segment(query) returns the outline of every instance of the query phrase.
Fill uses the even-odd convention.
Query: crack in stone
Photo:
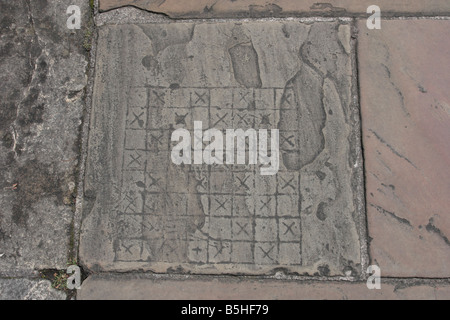
[[[431,218],[430,217],[429,222],[425,227],[428,232],[432,232],[436,234],[441,238],[442,238],[447,245],[450,246],[450,241],[442,232],[442,231],[433,224],[434,222],[433,218]]]
[[[405,105],[403,93],[401,91],[398,87],[393,81],[391,77],[391,73],[390,70],[387,65],[386,65],[382,63],[381,65],[382,65],[387,73],[389,81],[393,88],[396,92],[400,99],[401,107],[406,116],[409,117],[411,116]]]
[[[419,170],[414,163],[413,163],[407,158],[394,149],[394,148],[381,137],[373,130],[371,129],[369,129],[370,133],[371,131],[375,137],[383,144],[394,154],[402,159],[406,161],[416,169]]]
[[[404,218],[402,218],[398,216],[393,212],[391,212],[385,209],[380,206],[375,205],[371,203],[369,203],[370,206],[374,208],[379,212],[390,216],[397,220],[399,222],[407,225],[412,228],[410,221]]]

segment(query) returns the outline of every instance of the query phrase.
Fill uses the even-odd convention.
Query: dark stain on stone
[[[40,93],[40,91],[36,88],[31,88],[29,93],[26,98],[22,102],[25,107],[31,107],[37,100]]]
[[[325,125],[326,117],[323,106],[322,91],[322,79],[319,74],[312,69],[308,65],[303,65],[300,70],[287,84],[284,91],[281,102],[280,119],[278,126],[281,132],[287,132],[295,130],[294,136],[289,141],[284,139],[289,137],[282,137],[280,142],[283,155],[283,162],[286,167],[291,170],[299,170],[309,163],[313,162],[322,151],[325,144],[324,136],[322,131]]]
[[[8,130],[11,124],[15,119],[17,114],[17,106],[18,105],[13,102],[5,101],[0,101],[0,131]]]
[[[393,191],[395,191],[395,186],[391,184],[389,185],[387,185],[383,183],[381,183],[382,186],[386,188],[389,188]]]
[[[279,6],[278,5],[273,3],[270,3],[263,6],[264,5],[249,5],[249,12],[250,16],[260,16],[273,15],[277,15],[281,13],[283,9]]]
[[[139,26],[147,37],[151,40],[153,52],[142,59],[142,64],[150,71],[158,73],[160,68],[166,71],[164,73],[166,79],[169,83],[176,82],[181,83],[185,77],[186,73],[183,62],[188,59],[186,45],[193,39],[195,30],[195,24],[192,24],[187,27],[180,28],[177,24],[171,25],[139,25]],[[165,58],[158,63],[152,57],[156,57],[161,51],[165,51]]]
[[[20,114],[17,120],[19,125],[23,127],[29,126],[36,123],[42,123],[43,121],[44,108],[44,104],[40,103],[36,103],[39,94],[39,90],[35,88],[32,88],[29,95],[27,97],[22,103],[22,106]]]
[[[72,99],[76,97],[80,92],[81,91],[69,91],[69,92],[67,96],[68,99]]]
[[[346,53],[337,37],[334,25],[324,24],[313,24],[308,35],[308,40],[301,46],[299,54],[302,61],[308,65],[324,78],[329,77],[333,78],[337,71],[337,66],[336,53],[343,55]],[[322,39],[322,43],[316,39]],[[339,88],[338,83],[335,88]],[[326,40],[323,39],[325,35]]]
[[[244,43],[238,44],[229,49],[229,53],[230,55],[233,68],[234,76],[237,82],[244,86],[248,88],[259,88],[263,85],[260,76],[260,71],[259,66],[258,55],[251,42],[249,43]]]
[[[94,272],[99,273],[103,271],[103,267],[99,264],[95,263],[90,267],[90,271]]]
[[[335,7],[330,3],[315,3],[309,8],[312,10],[322,11],[335,12],[344,12],[347,10],[344,8],[339,7]]]
[[[402,218],[398,216],[393,212],[391,212],[377,205],[376,205],[369,203],[370,206],[374,208],[379,212],[392,217],[399,222],[408,226],[412,228],[410,221],[404,218]]]
[[[0,226],[0,239],[3,241],[5,241],[6,237],[6,234],[1,228]]]
[[[329,276],[330,274],[330,270],[328,265],[326,263],[325,265],[319,266],[318,269],[320,276]]]
[[[43,103],[38,103],[38,98],[40,93],[39,89],[35,88],[31,88],[29,93],[25,99],[21,103],[20,113],[17,119],[17,124],[21,127],[23,135],[28,136],[30,133],[30,127],[32,124],[41,123],[43,122],[44,108],[45,107]]]
[[[321,221],[324,221],[327,217],[324,211],[325,207],[326,207],[326,203],[322,202],[319,203],[316,213],[317,218]]]
[[[13,23],[13,18],[5,14],[5,15],[2,16],[2,20],[0,22],[0,30],[4,31],[5,30],[10,28]],[[2,9],[5,9],[3,6]]]
[[[346,276],[348,274],[353,277],[357,275],[357,273],[354,268],[354,267],[350,266],[352,265],[348,265],[344,267],[343,272]],[[352,264],[354,263],[350,261],[350,264]]]
[[[287,29],[286,25],[284,24],[283,23],[282,30],[282,31],[284,35],[286,38],[290,38],[290,34],[288,30]]]
[[[39,31],[42,35],[44,35],[50,39],[54,43],[59,43],[63,42],[63,40],[60,29],[60,25],[56,23],[51,15],[46,15],[47,13],[43,6],[34,4],[33,5],[33,7],[38,8],[36,14],[33,15],[34,25],[38,25]],[[82,45],[78,47],[82,50]],[[43,3],[47,1],[41,1]],[[79,52],[83,52],[80,49]],[[32,0],[33,3],[36,1]]]
[[[170,51],[167,52],[167,57],[164,61],[161,66],[165,72],[165,76],[166,80],[170,83],[182,83],[184,78],[186,77],[186,69],[184,68],[183,61],[187,60],[185,46],[183,45],[177,45],[172,47]]]
[[[391,76],[391,72],[389,67],[385,64],[382,63],[381,65],[386,73],[389,80],[389,82],[398,95],[399,99],[400,99],[401,107],[407,117],[409,117],[411,116],[409,112],[406,107],[405,100],[405,98],[402,92],[395,82],[393,80]],[[387,58],[388,60],[389,58],[389,54]]]
[[[186,44],[192,40],[194,34],[195,26],[194,24],[187,28],[180,28],[176,24],[167,26],[149,25],[139,25],[139,26],[148,38],[152,41],[153,53],[155,56],[160,52],[170,46],[178,45],[182,44]],[[164,31],[167,35],[167,32],[170,33],[170,37],[164,36]]]
[[[182,266],[177,266],[176,268],[172,267],[167,268],[166,272],[169,273],[173,273],[180,274],[187,273],[189,274],[190,272],[185,270]]]
[[[213,11],[214,6],[215,6],[218,1],[216,1],[216,2],[209,6],[209,7],[206,5],[203,10],[203,13],[208,14],[208,13],[212,13]]]
[[[13,163],[14,165],[15,159],[15,155],[14,151],[9,151],[11,152],[8,152],[6,159],[5,165],[8,167],[12,165]]]
[[[0,56],[10,56],[14,48],[14,44],[11,42],[7,42],[9,43],[5,43],[0,49]]]
[[[407,162],[415,168],[418,169],[414,163],[413,163],[407,158],[401,154],[395,149],[387,142],[380,136],[379,136],[377,132],[376,132],[371,129],[369,129],[370,133],[371,131],[375,137],[383,144],[394,154],[400,158],[404,159]]]
[[[203,10],[203,13],[211,13],[213,10],[213,5],[209,7],[207,6],[205,6]]]
[[[441,230],[434,225],[434,219],[432,218],[430,218],[428,223],[425,228],[428,232],[431,232],[437,234],[449,247],[450,245],[450,240],[443,234]]]
[[[282,153],[284,165],[291,170],[298,170],[311,163],[321,154],[325,146],[325,139],[323,131],[329,111],[324,108],[324,82],[326,77],[333,82],[339,94],[341,86],[338,79],[334,79],[332,75],[337,73],[337,54],[344,54],[343,48],[339,44],[333,25],[323,24],[313,24],[309,31],[308,38],[299,49],[299,58],[302,64],[298,72],[286,83],[284,92],[281,101],[279,127],[281,132],[294,132],[289,143],[284,137],[280,137],[280,146]],[[325,33],[329,41],[318,41]]]
[[[63,193],[60,178],[52,173],[48,165],[42,164],[35,160],[31,160],[25,165],[18,168],[15,175],[17,186],[15,193],[16,195],[13,206],[12,219],[15,224],[26,227],[30,208],[33,203],[47,196],[57,196],[58,202],[62,203]]]
[[[318,178],[322,181],[325,179],[326,175],[326,174],[320,171],[316,171],[315,173]]]
[[[7,179],[3,177],[1,188],[10,187],[13,183],[17,187],[8,191],[13,198],[11,215],[13,223],[27,228],[28,217],[37,214],[32,208],[33,203],[44,199],[48,196],[55,197],[57,202],[63,204],[64,193],[61,181],[63,177],[57,177],[57,165],[32,160],[34,144],[40,142],[26,137],[30,135],[31,129],[33,124],[43,123],[46,106],[43,102],[48,100],[41,96],[40,87],[48,81],[49,71],[49,61],[46,56],[51,56],[57,58],[62,56],[61,52],[73,52],[80,46],[79,52],[84,52],[83,46],[71,45],[76,43],[75,39],[83,39],[83,32],[69,35],[60,25],[55,22],[52,10],[49,11],[49,2],[45,0],[26,0],[28,1],[0,2],[2,44],[7,43],[0,50],[0,69],[7,72],[3,75],[0,93],[0,137],[2,145],[7,149],[4,164],[11,175]],[[45,39],[47,52],[43,56],[42,43],[41,39]],[[65,84],[62,80],[60,85]]]
[[[43,84],[46,82],[49,69],[48,66],[47,62],[43,59],[37,64],[38,80],[38,82],[42,84]]]
[[[255,111],[256,109],[256,104],[254,100],[251,100],[248,104],[248,105],[247,109],[251,111]]]
[[[6,131],[2,138],[2,140],[3,146],[8,149],[12,148],[14,144],[14,141],[12,133],[10,131]]]
[[[144,67],[149,71],[156,71],[158,67],[158,63],[156,59],[154,59],[154,57],[150,55],[148,55],[144,57],[141,62]]]
[[[33,2],[36,2],[39,7],[39,8],[44,9],[48,6],[48,1],[46,0],[33,0]]]

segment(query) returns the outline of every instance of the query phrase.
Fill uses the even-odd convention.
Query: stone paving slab
[[[368,224],[372,262],[380,265],[383,275],[397,277],[450,277],[450,197],[450,101],[449,86],[450,44],[441,37],[449,37],[450,21],[420,20],[405,21],[382,21],[382,29],[375,32],[368,31],[364,22],[359,22],[359,56],[363,137],[365,160]]]
[[[99,0],[99,10],[104,11],[129,5],[154,12],[163,13],[175,18],[208,18],[215,17],[219,18],[260,17],[276,17],[310,15],[328,15],[332,16],[349,15],[365,15],[368,7],[375,4],[381,8],[383,14],[391,15],[394,14],[409,14],[426,15],[450,13],[450,3],[446,0],[432,0],[426,1],[412,0],[399,0],[395,1],[385,0],[379,0],[375,2],[371,0],[329,0],[326,2],[319,2],[315,0],[304,0],[300,1],[292,0],[275,0],[271,1],[261,0],[190,0],[186,1],[170,0]]]
[[[344,22],[303,23],[293,21],[289,22],[201,23],[182,23],[108,26],[100,27],[86,175],[80,259],[89,269],[113,271],[148,270],[157,272],[224,273],[263,274],[281,267],[292,272],[328,276],[361,273],[360,225],[363,214],[361,207],[362,195],[357,191],[360,184],[360,162],[358,110],[352,103],[352,61],[349,25]],[[171,160],[171,149],[177,144],[170,141],[173,131],[180,128],[192,131],[195,120],[202,121],[203,129],[280,129],[280,168],[276,175],[262,175],[260,165],[175,165]]]
[[[66,294],[51,287],[51,282],[47,280],[25,279],[0,279],[0,300],[66,300]]]
[[[450,299],[450,284],[446,282],[433,282],[426,284],[420,281],[413,281],[408,283],[400,281],[382,282],[380,290],[375,289],[369,290],[365,283],[335,281],[331,282],[319,281],[289,281],[269,279],[260,280],[215,278],[179,279],[172,279],[160,277],[118,276],[105,276],[95,275],[87,278],[78,292],[77,299],[82,300],[182,300],[328,300],[424,300],[445,300]]]
[[[79,155],[79,132],[84,104],[84,89],[87,83],[87,60],[83,42],[85,29],[74,31],[68,29],[66,23],[68,16],[66,12],[69,5],[78,5],[82,11],[83,22],[88,20],[89,6],[85,0],[43,1],[2,1],[0,3],[0,148],[0,275],[14,276],[33,273],[37,269],[66,267],[70,249],[70,228],[73,217],[77,163]]]

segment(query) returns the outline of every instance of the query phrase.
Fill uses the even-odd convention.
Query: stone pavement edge
[[[83,0],[57,1],[11,1],[1,0],[0,5],[1,27],[0,38],[0,75],[1,79],[0,96],[0,184],[0,298],[66,298],[63,292],[53,293],[48,280],[39,280],[41,270],[63,270],[76,259],[76,249],[74,245],[74,216],[80,154],[80,133],[85,107],[85,95],[87,84],[88,54],[83,44],[86,40],[90,10],[88,2]],[[86,22],[81,30],[68,30],[66,9],[70,4],[80,6],[82,19]]]
[[[403,0],[392,1],[386,0],[379,0],[375,2],[370,0],[328,0],[328,2],[319,2],[315,0],[304,0],[300,1],[286,0],[275,0],[271,1],[261,0],[188,0],[184,1],[170,0],[99,0],[99,10],[105,11],[126,6],[132,6],[153,12],[165,14],[173,18],[245,18],[311,16],[366,16],[367,8],[372,5],[377,5],[382,8],[384,16],[397,15],[448,15],[450,11],[450,3],[445,0],[413,1]]]

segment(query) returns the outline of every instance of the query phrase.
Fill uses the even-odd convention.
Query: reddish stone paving
[[[450,298],[450,284],[435,283],[427,285],[420,283],[405,285],[401,282],[381,283],[381,289],[369,290],[365,283],[333,282],[318,282],[284,281],[267,279],[263,280],[228,279],[224,280],[219,278],[211,279],[199,279],[177,280],[167,278],[163,279],[121,276],[117,277],[107,276],[91,276],[83,284],[82,288],[78,292],[77,299],[81,300],[102,299],[171,300],[302,300],[316,299],[337,300],[378,300],[387,299],[391,300],[416,299],[442,300]]]
[[[422,15],[450,13],[450,2],[446,0],[413,1],[407,0],[400,0],[396,1],[386,0],[379,0],[375,3],[371,0],[330,0],[322,3],[316,0],[304,0],[300,1],[292,0],[275,0],[271,1],[263,0],[188,0],[184,1],[174,0],[99,0],[99,7],[101,11],[105,11],[124,6],[129,5],[148,10],[153,12],[164,13],[172,17],[187,17],[191,18],[208,17],[230,17],[234,18],[248,16],[270,16],[309,15],[319,14],[324,15],[357,14],[365,14],[368,7],[374,4],[380,6],[382,12],[393,14],[412,14],[416,13]]]
[[[450,271],[450,125],[450,94],[449,90],[450,76],[450,43],[444,39],[449,37],[450,21],[420,20],[401,21],[382,21],[382,30],[368,30],[362,20],[359,24],[359,55],[363,140],[365,158],[367,210],[369,235],[372,239],[370,246],[371,262],[380,265],[383,276],[408,277],[450,277]]]

